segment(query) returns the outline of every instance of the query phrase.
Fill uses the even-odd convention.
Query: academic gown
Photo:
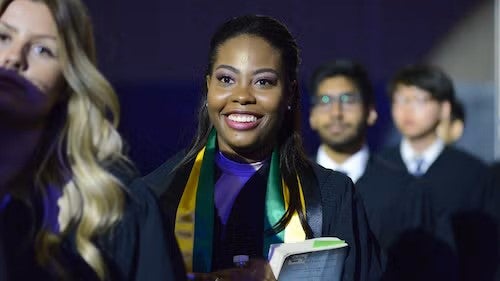
[[[428,202],[422,186],[418,186],[413,178],[387,161],[372,154],[368,160],[365,171],[356,183],[357,189],[363,199],[371,229],[375,235],[379,244],[383,249],[387,249],[390,245],[394,243],[402,232],[418,228],[428,221]]]
[[[418,178],[418,181],[425,181],[428,187],[431,204],[432,220],[429,231],[455,254],[458,260],[458,268],[455,275],[450,274],[449,280],[493,280],[495,273],[498,269],[500,257],[500,247],[498,235],[498,216],[490,206],[497,206],[496,200],[492,177],[486,165],[472,155],[450,146],[446,146],[439,156],[431,165],[424,175]],[[407,171],[406,167],[401,157],[399,147],[394,147],[381,153],[381,157]],[[447,263],[449,268],[453,267],[453,263]],[[449,261],[451,258],[443,258],[442,261]]]
[[[312,173],[305,173],[301,170],[300,177],[306,204],[306,214],[307,220],[313,231],[314,237],[327,236],[334,236],[344,240],[349,244],[349,251],[344,267],[343,280],[378,280],[380,273],[380,265],[372,235],[368,228],[364,208],[351,180],[343,174],[326,169],[313,163]],[[232,234],[225,234],[231,236],[229,240],[221,241],[221,237],[217,233],[218,223],[216,219],[214,245],[219,249],[214,249],[212,258],[213,272],[230,266],[229,259],[243,247],[249,247],[254,249],[252,255],[267,259],[262,252],[262,237],[264,229],[262,227],[263,205],[269,166],[265,164],[249,181],[238,196],[232,210],[236,214],[231,214],[227,224],[232,226]],[[184,155],[179,153],[150,174],[134,182],[133,185],[150,187],[160,200],[160,206],[168,219],[175,221],[176,211],[192,167],[193,162],[172,172]],[[244,225],[240,218],[249,219],[253,216],[258,219],[251,220],[253,226]],[[260,210],[253,209],[244,211],[244,206],[257,205]],[[225,248],[221,248],[221,242],[229,243]],[[253,241],[245,241],[246,237],[251,237]],[[251,202],[257,198],[260,203]],[[252,193],[254,197],[244,197]],[[250,183],[258,183],[257,187]],[[252,249],[245,249],[247,253]],[[226,231],[231,228],[226,227]]]
[[[128,191],[126,208],[122,219],[116,227],[109,233],[98,238],[97,244],[105,260],[111,280],[185,280],[185,274],[179,251],[176,247],[175,240],[164,228],[166,221],[162,221],[156,200],[148,188],[130,187]],[[0,254],[0,269],[2,280],[60,280],[48,270],[39,266],[35,259],[35,254],[31,234],[37,223],[33,218],[33,208],[18,200],[12,200],[0,214],[0,245],[3,250]],[[87,263],[78,254],[72,230],[69,235],[62,241],[61,250],[61,258],[62,264],[70,280],[98,280],[97,276]]]

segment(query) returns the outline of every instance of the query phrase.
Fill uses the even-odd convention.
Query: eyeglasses
[[[408,97],[409,96],[403,96],[395,95],[392,100],[392,104],[396,106],[403,106],[408,105],[414,107],[420,108],[423,107],[430,102],[435,100],[432,97],[428,96],[420,95]]]
[[[347,92],[349,93],[344,93],[335,96],[331,95],[321,94],[313,97],[312,102],[315,107],[321,110],[329,110],[334,103],[339,103],[344,110],[350,110],[354,109],[358,105],[359,105],[361,101],[361,97],[359,93]]]

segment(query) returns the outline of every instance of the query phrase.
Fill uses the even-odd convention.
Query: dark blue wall
[[[364,64],[372,76],[377,91],[380,119],[375,129],[370,131],[370,144],[377,149],[386,142],[386,133],[391,125],[384,91],[386,81],[396,69],[406,64],[420,60],[450,29],[459,20],[480,1],[466,0],[431,0],[409,1],[393,0],[351,1],[347,0],[313,1],[294,0],[284,1],[227,1],[177,1],[155,0],[142,1],[120,0],[88,0],[87,4],[94,20],[101,69],[116,87],[121,98],[123,118],[121,129],[130,144],[132,158],[143,172],[148,172],[177,150],[190,142],[195,129],[196,110],[205,68],[209,37],[217,26],[230,17],[252,13],[271,15],[283,21],[296,37],[302,51],[301,80],[302,88],[306,89],[306,82],[315,67],[323,61],[341,57],[352,58]],[[307,127],[307,103],[304,102],[304,137],[308,149],[313,150],[318,142],[314,135]]]

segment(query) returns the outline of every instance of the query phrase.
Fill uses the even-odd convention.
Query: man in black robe
[[[458,267],[457,271],[460,280],[492,280],[499,263],[498,224],[498,216],[493,206],[498,203],[492,183],[492,177],[485,164],[466,152],[445,144],[439,137],[436,130],[440,121],[450,115],[451,106],[455,101],[455,93],[451,79],[439,68],[427,65],[413,65],[404,68],[397,73],[389,84],[389,94],[392,104],[392,115],[396,126],[403,138],[399,146],[391,148],[382,153],[382,157],[421,181],[426,181],[430,186],[429,192],[431,200],[433,232],[452,248],[458,257]]]
[[[361,65],[347,60],[337,60],[322,65],[315,72],[312,78],[311,85],[312,108],[309,120],[311,128],[317,132],[321,140],[321,144],[315,157],[316,162],[325,167],[345,173],[353,180],[364,202],[370,227],[381,248],[383,259],[387,258],[387,270],[406,268],[406,272],[399,272],[397,277],[391,272],[392,279],[408,278],[404,275],[410,272],[409,268],[415,263],[413,251],[422,249],[414,249],[405,244],[404,238],[418,230],[419,232],[429,216],[430,209],[427,205],[426,193],[424,184],[416,184],[412,177],[406,174],[404,170],[370,153],[366,139],[368,127],[374,125],[378,114],[375,110],[375,100],[367,73]],[[394,252],[394,257],[390,255],[389,250]]]

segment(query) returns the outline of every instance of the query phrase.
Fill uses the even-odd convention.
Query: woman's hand
[[[273,274],[268,262],[262,259],[251,259],[245,267],[239,268],[232,268],[210,273],[188,273],[188,280],[199,281],[267,281],[276,281]]]

